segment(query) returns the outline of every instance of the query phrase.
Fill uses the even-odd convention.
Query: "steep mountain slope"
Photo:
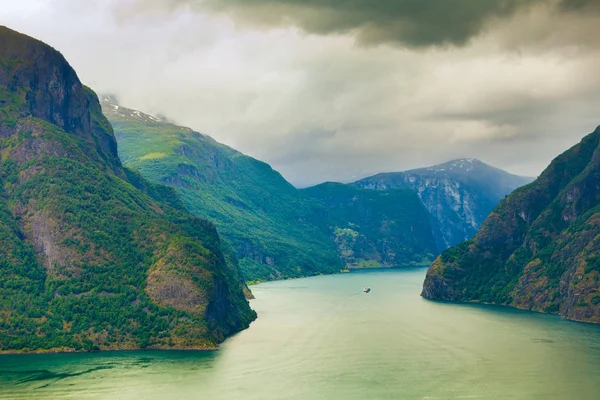
[[[243,273],[247,280],[262,280],[305,276],[317,274],[338,272],[343,266],[333,243],[315,225],[308,221],[309,216],[323,213],[321,207],[290,184],[267,164],[256,160],[219,143],[207,136],[140,112],[122,107],[106,98],[102,101],[104,113],[113,125],[119,145],[120,154],[124,164],[138,170],[148,179],[174,187],[192,213],[215,222],[221,234],[231,243],[239,258]]]
[[[509,305],[521,308],[559,314],[566,318],[582,321],[600,323],[600,128],[579,143],[555,159],[536,181],[511,193],[488,217],[474,239],[447,250],[433,263],[428,272],[422,295],[431,299],[486,302]]]
[[[213,225],[186,212],[172,189],[149,183],[134,172],[123,168],[118,158],[116,142],[110,124],[104,117],[95,94],[81,84],[76,74],[59,52],[40,42],[0,26],[0,351],[115,349],[147,347],[164,348],[212,348],[227,336],[246,327],[255,316],[244,297],[239,271],[231,258],[223,255],[219,238]]]
[[[123,162],[154,182],[167,184],[175,188],[191,211],[216,223],[222,235],[231,243],[239,258],[243,273],[247,280],[265,280],[337,272],[343,267],[396,266],[426,264],[449,245],[472,236],[499,199],[528,179],[512,175],[472,159],[452,162],[425,169],[393,174],[382,174],[356,182],[351,186],[329,184],[299,191],[267,165],[219,143],[208,136],[141,112],[119,106],[113,98],[105,97],[102,101],[103,111],[114,127]],[[422,218],[423,207],[415,204],[419,197],[429,212]],[[432,248],[430,240],[433,235],[435,244]],[[353,230],[358,224],[363,231]]]
[[[517,188],[532,181],[533,178],[522,177],[510,174],[502,170],[490,166],[476,159],[461,159],[430,167],[395,173],[383,173],[357,181],[353,185],[364,189],[385,190],[401,187],[411,188],[416,191],[431,215],[439,250],[445,249],[449,246],[457,244],[474,236],[484,220],[502,198]]]
[[[318,217],[315,221],[332,239],[337,245],[339,254],[349,268],[414,266],[428,265],[437,253],[436,244],[429,221],[428,213],[417,196],[412,190],[403,188],[383,191],[366,190],[338,183],[326,183],[303,190],[310,196],[322,203],[327,210],[326,214]]]

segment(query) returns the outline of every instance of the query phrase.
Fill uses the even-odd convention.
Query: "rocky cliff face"
[[[92,104],[89,92],[80,82],[75,72],[59,52],[54,51],[42,42],[25,38],[25,36],[0,26],[2,52],[0,60],[0,94],[3,113],[3,128],[1,134],[8,136],[19,119],[27,116],[38,118],[82,139],[89,143],[88,156],[94,157],[98,156],[116,170],[120,169],[120,162],[118,158],[116,141],[113,135],[106,131],[101,119],[93,119],[90,107],[98,109],[98,103]]]
[[[431,215],[431,220],[438,247],[440,251],[450,246],[471,238],[477,231],[487,216],[503,197],[519,187],[531,181],[532,179],[509,174],[504,171],[491,167],[476,159],[461,159],[430,167],[403,172],[379,174],[356,182],[352,184],[361,188],[375,190],[387,190],[400,187],[411,188],[416,192]]]
[[[575,146],[555,159],[536,181],[511,193],[488,217],[474,239],[447,250],[429,268],[422,295],[431,299],[487,302],[507,305],[532,310],[559,314],[565,318],[600,323],[600,127]]]
[[[82,350],[150,347],[163,348],[212,348],[226,336],[246,327],[255,316],[244,297],[240,274],[234,261],[223,255],[221,243],[213,224],[188,214],[172,189],[149,183],[134,172],[123,168],[118,158],[116,142],[111,126],[103,116],[96,95],[80,83],[75,72],[58,52],[43,43],[0,26],[0,351]]]

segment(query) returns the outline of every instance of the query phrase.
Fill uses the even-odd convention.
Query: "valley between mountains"
[[[124,106],[110,96],[98,96],[82,82],[64,57],[51,46],[4,27],[0,31],[0,352],[41,352],[134,349],[213,349],[230,336],[248,327],[258,315],[250,308],[248,283],[330,274],[368,268],[429,267],[421,296],[434,300],[491,303],[562,315],[563,318],[600,324],[600,128],[554,160],[538,179],[513,175],[472,158],[457,159],[442,164],[400,172],[382,173],[350,183],[327,182],[308,188],[297,189],[269,165],[218,142],[206,134]]]
[[[513,175],[474,159],[455,160],[440,165],[403,172],[381,174],[348,184],[330,182],[304,189],[295,188],[268,165],[217,142],[209,136],[121,105],[112,96],[103,96],[101,102],[104,113],[113,126],[119,146],[119,154],[125,165],[137,170],[150,181],[173,187],[193,214],[213,221],[224,238],[231,243],[239,259],[242,272],[248,281],[289,278],[336,272],[343,269],[415,266],[428,266],[441,251],[472,237],[487,216],[503,197],[533,179]]]

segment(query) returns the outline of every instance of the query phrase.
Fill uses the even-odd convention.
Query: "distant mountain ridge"
[[[495,303],[526,309],[558,314],[567,319],[589,322],[600,323],[600,126],[594,132],[583,138],[581,142],[557,157],[533,183],[516,190],[499,204],[486,220],[475,237],[443,252],[430,267],[423,288],[422,296],[430,299]]]
[[[431,215],[434,234],[440,251],[450,246],[471,238],[477,231],[487,216],[502,198],[517,188],[531,182],[533,178],[518,176],[488,165],[477,159],[468,158],[454,160],[434,166],[393,173],[383,173],[362,179],[351,184],[357,187],[374,190],[387,190],[402,187],[409,188],[415,191]]]

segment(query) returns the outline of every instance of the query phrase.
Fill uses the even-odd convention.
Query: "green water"
[[[230,339],[217,352],[157,352],[149,351],[82,354],[0,356],[0,398],[19,399],[195,399],[292,400],[461,399],[600,399],[600,327],[564,321],[556,317],[492,307],[434,303],[418,297],[425,270],[395,270],[345,274],[262,284],[252,288],[256,298],[252,303],[260,318],[247,330]],[[360,292],[366,284],[374,289],[368,295]]]

